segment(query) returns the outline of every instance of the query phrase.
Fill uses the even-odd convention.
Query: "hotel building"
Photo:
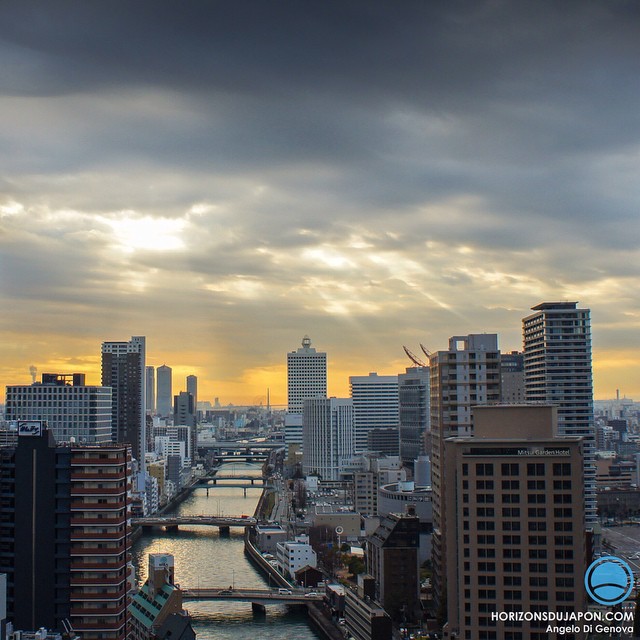
[[[586,611],[586,597],[583,581],[587,560],[583,488],[583,442],[581,437],[559,435],[555,406],[502,405],[474,407],[474,436],[448,438],[444,443],[443,504],[446,511],[447,572],[446,577],[448,621],[444,637],[468,640],[548,640],[547,621],[520,622],[495,620],[496,615],[505,612]],[[568,633],[562,636],[568,639],[583,637]]]

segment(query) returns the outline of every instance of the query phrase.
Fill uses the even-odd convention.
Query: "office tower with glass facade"
[[[172,368],[166,365],[163,365],[157,368],[156,373],[157,387],[156,402],[157,414],[162,417],[166,418],[172,415],[173,409],[172,378]]]

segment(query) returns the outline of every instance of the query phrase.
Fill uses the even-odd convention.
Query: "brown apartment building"
[[[67,620],[84,640],[124,640],[128,632],[127,598],[129,589],[130,532],[131,448],[129,444],[111,444],[84,446],[56,444],[51,432],[39,421],[18,423],[17,445],[0,448],[0,573],[7,573],[7,617],[16,629],[33,630],[43,627],[62,631]]]

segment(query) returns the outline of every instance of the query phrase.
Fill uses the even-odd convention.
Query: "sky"
[[[251,403],[286,403],[286,352],[298,348],[305,333],[328,358],[330,395],[348,395],[348,375],[400,373],[410,364],[402,345],[417,354],[446,348],[449,336],[497,332],[502,351],[522,349],[521,320],[541,301],[569,300],[591,309],[595,398],[640,397],[640,6],[636,1],[366,0],[52,1],[4,0],[0,12],[0,385],[30,383],[30,365],[42,372],[87,372],[88,382],[99,383],[101,342],[147,336],[147,364],[174,368],[174,393],[185,388],[185,375],[199,376],[199,400]]]

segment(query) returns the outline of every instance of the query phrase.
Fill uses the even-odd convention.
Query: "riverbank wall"
[[[270,584],[277,584],[282,587],[293,588],[296,587],[283,576],[265,559],[254,544],[255,536],[255,528],[246,528],[244,539],[244,547],[245,555],[256,568],[268,578]],[[326,606],[308,602],[306,606],[309,617],[315,629],[327,640],[344,640],[343,632],[334,622]],[[266,519],[274,507],[270,497],[275,495],[276,491],[264,489],[254,512],[254,517],[259,521]]]

